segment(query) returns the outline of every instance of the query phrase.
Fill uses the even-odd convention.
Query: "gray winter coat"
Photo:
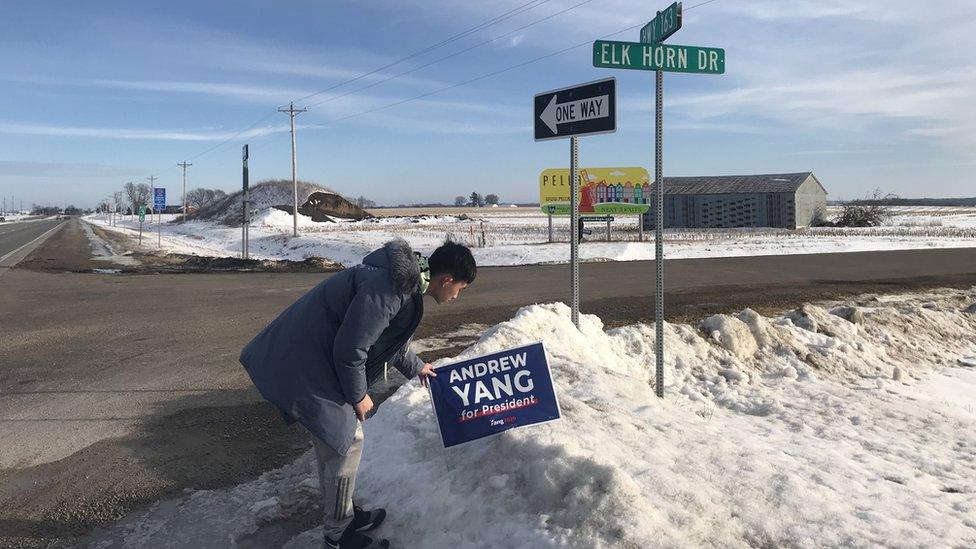
[[[420,269],[413,251],[404,240],[394,240],[368,255],[361,264],[344,270],[321,282],[283,312],[242,349],[240,361],[263,396],[278,407],[288,424],[297,421],[344,456],[354,437],[357,419],[352,406],[366,395],[368,384],[380,376],[387,361],[409,379],[418,375],[424,364],[409,348],[408,343],[423,316],[423,299],[420,290]]]

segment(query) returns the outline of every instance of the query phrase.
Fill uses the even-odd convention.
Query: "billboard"
[[[580,168],[580,192],[579,203],[581,216],[597,216],[617,214],[643,214],[650,208],[652,195],[650,178],[647,169],[639,167],[620,167],[616,168]],[[540,173],[540,205],[543,213],[570,216],[570,169],[547,169]]]

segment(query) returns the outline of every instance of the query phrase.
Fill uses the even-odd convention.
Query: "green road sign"
[[[682,18],[682,6],[680,2],[675,2],[663,11],[658,12],[657,16],[640,30],[640,42],[648,44],[657,43],[662,41],[681,28]]]
[[[139,219],[140,223],[144,222],[145,220],[146,210],[146,206],[144,205],[140,205],[139,208]]]
[[[647,44],[627,42],[596,40],[593,47],[593,67],[641,70],[658,70],[670,72],[721,74],[725,73],[725,49],[667,44]]]

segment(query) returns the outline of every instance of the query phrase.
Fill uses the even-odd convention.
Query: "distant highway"
[[[56,228],[63,224],[64,220],[47,219],[35,221],[8,222],[0,223],[0,267],[10,267],[25,256],[33,245],[39,244],[41,240]]]

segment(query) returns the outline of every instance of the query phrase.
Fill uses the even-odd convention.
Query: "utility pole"
[[[297,218],[298,197],[297,188],[297,160],[295,122],[295,116],[299,113],[306,112],[308,108],[295,109],[292,101],[287,109],[280,107],[277,111],[289,114],[291,127],[292,153],[292,169],[293,191],[293,236],[298,237]]]
[[[192,163],[188,163],[185,161],[176,165],[182,167],[183,172],[182,185],[182,211],[183,217],[182,221],[185,223],[187,213],[186,194],[186,169],[188,166],[192,166]]]

